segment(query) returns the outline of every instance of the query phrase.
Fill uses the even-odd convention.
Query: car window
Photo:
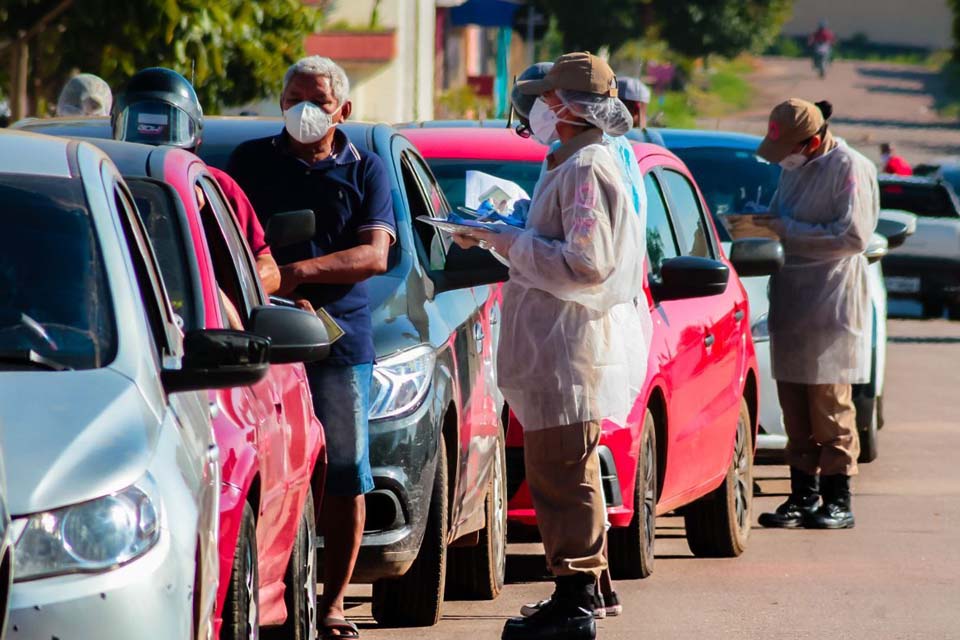
[[[655,177],[649,173],[644,176],[644,184],[647,197],[647,251],[652,275],[658,276],[663,262],[679,255],[674,234],[669,218],[662,191]]]
[[[710,230],[705,220],[700,201],[695,190],[686,177],[675,171],[667,169],[663,171],[664,183],[669,194],[670,208],[677,226],[676,230],[680,248],[682,255],[713,258],[713,253],[710,240]]]
[[[253,308],[262,304],[262,298],[256,273],[252,266],[249,248],[239,232],[232,212],[212,179],[203,175],[198,182],[205,196],[206,204],[201,211],[205,233],[211,249],[218,283],[240,312],[245,323]]]
[[[923,217],[942,218],[960,218],[955,202],[946,186],[942,184],[881,183],[880,190],[880,207],[884,209],[898,209],[907,211]]]
[[[166,356],[174,355],[174,338],[172,334],[176,325],[175,317],[170,307],[159,267],[156,262],[144,228],[131,198],[117,184],[113,194],[116,208],[130,252],[139,286],[141,299],[149,322],[161,365]]]
[[[429,159],[428,164],[450,202],[457,206],[465,204],[466,171],[471,170],[479,171],[518,184],[531,198],[540,175],[542,164],[538,162],[461,160],[441,159]]]
[[[102,253],[80,180],[42,176],[0,174],[0,220],[4,233],[4,247],[0,254],[0,353],[10,358],[31,352],[74,369],[91,369],[105,366],[113,360],[117,347],[116,323]],[[9,362],[0,362],[0,369],[8,368]]]
[[[434,227],[417,221],[417,217],[424,215],[432,217],[446,217],[448,212],[442,194],[426,168],[414,153],[403,153],[401,165],[403,179],[415,232],[419,244],[418,251],[422,263],[434,270],[442,270],[445,265],[445,256],[452,241]]]
[[[192,274],[189,266],[196,260],[187,244],[173,197],[162,185],[152,181],[131,179],[126,181],[135,201],[137,209],[154,250],[172,307],[184,329],[189,330],[202,328],[202,312],[197,307]]]

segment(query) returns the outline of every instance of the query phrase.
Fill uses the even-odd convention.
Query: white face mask
[[[556,126],[559,119],[557,115],[541,98],[537,98],[534,103],[529,116],[530,128],[534,138],[544,145],[548,145],[557,140],[558,136]]]
[[[283,112],[283,117],[286,130],[291,137],[303,144],[312,144],[324,138],[333,126],[333,117],[343,106],[339,107],[331,114],[311,102],[304,101],[297,104]]]
[[[804,166],[807,162],[807,157],[801,153],[794,153],[789,155],[778,163],[786,171],[794,171]]]

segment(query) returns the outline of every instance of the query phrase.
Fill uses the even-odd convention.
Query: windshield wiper
[[[0,365],[6,364],[23,365],[45,370],[58,371],[72,370],[72,367],[50,358],[46,357],[31,349],[0,351]]]

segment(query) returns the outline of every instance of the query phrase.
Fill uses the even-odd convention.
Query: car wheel
[[[690,549],[697,557],[737,557],[745,550],[751,527],[751,513],[753,490],[753,453],[750,415],[746,400],[742,398],[734,445],[733,455],[724,481],[717,489],[688,506],[684,511],[687,540]]]
[[[859,437],[860,451],[858,463],[870,463],[878,457],[878,430],[879,426],[877,398],[870,398],[863,402],[856,404],[858,433]]]
[[[643,426],[637,470],[633,503],[634,514],[630,524],[625,528],[611,528],[608,535],[608,552],[611,575],[616,579],[630,579],[645,578],[652,574],[654,565],[655,530],[656,524],[657,479],[658,477],[655,421],[651,412],[647,410]]]
[[[941,300],[928,299],[922,300],[922,312],[924,318],[940,318],[943,314],[944,308],[944,304]]]
[[[240,527],[229,584],[224,607],[223,624],[221,637],[225,640],[253,640],[259,638],[259,584],[256,528],[253,509],[245,502]]]
[[[440,619],[445,588],[448,521],[447,505],[448,500],[447,460],[444,444],[441,439],[437,457],[437,464],[429,507],[426,529],[416,560],[402,577],[378,580],[373,584],[372,597],[372,613],[378,623],[386,627],[419,627],[435,625]]]
[[[507,505],[504,437],[502,429],[497,438],[492,476],[488,488],[485,503],[485,526],[480,532],[478,546],[455,548],[449,549],[446,592],[448,596],[472,600],[493,600],[499,595],[504,586],[506,566],[506,547]]]
[[[318,637],[317,624],[317,584],[316,515],[312,493],[312,489],[308,487],[307,493],[294,544],[284,579],[284,599],[288,617],[282,626],[264,628],[262,636],[271,640],[314,640]]]

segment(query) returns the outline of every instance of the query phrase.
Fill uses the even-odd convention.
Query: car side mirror
[[[912,233],[907,224],[893,220],[881,218],[878,222],[876,232],[887,239],[887,249],[893,249],[903,245]]]
[[[161,380],[166,392],[172,393],[253,385],[265,377],[269,371],[270,341],[262,337],[245,332],[220,329],[191,330],[185,334],[183,342],[184,355],[179,369],[170,369],[161,371]]]
[[[870,264],[878,262],[888,254],[888,240],[882,235],[874,233],[864,253],[864,254]]]
[[[272,247],[285,247],[312,240],[316,232],[316,219],[314,211],[305,209],[274,214],[268,219],[264,230],[266,243]]]
[[[740,277],[767,276],[774,274],[782,268],[785,260],[784,251],[781,243],[776,240],[765,238],[746,238],[733,241],[730,254],[730,260]]]
[[[716,260],[692,256],[681,256],[664,261],[661,265],[659,279],[651,279],[651,290],[656,302],[703,297],[722,294],[726,289],[729,280],[730,270],[725,264]]]
[[[464,249],[453,243],[448,252],[444,270],[433,270],[429,272],[430,277],[434,284],[435,292],[440,292],[505,282],[509,279],[509,268],[494,257],[489,251],[476,247]]]
[[[322,320],[314,314],[297,308],[270,305],[254,307],[250,317],[250,332],[270,339],[270,362],[276,364],[317,361],[326,358],[329,354],[332,341],[326,326]]]

